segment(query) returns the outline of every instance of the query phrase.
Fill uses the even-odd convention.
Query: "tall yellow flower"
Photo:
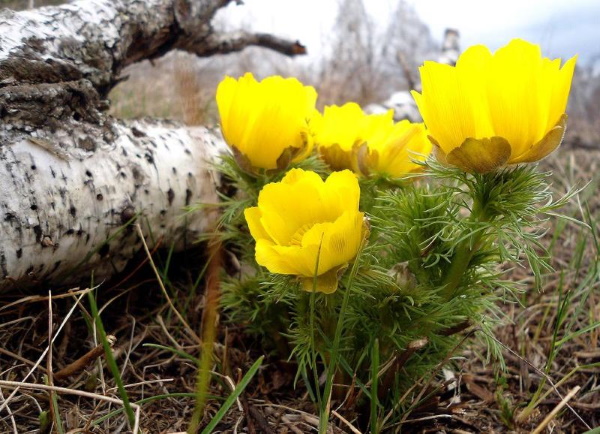
[[[259,194],[258,206],[245,209],[245,216],[251,234],[256,241],[256,261],[273,273],[299,276],[305,290],[312,291],[314,276],[318,276],[316,290],[326,293],[333,293],[337,288],[339,275],[356,256],[367,230],[363,212],[358,211],[360,191],[356,176],[349,171],[334,172],[324,182],[317,173],[300,169],[291,169],[280,182],[267,184]]]
[[[234,150],[246,169],[283,169],[292,161],[298,161],[308,156],[312,149],[313,143],[309,128],[310,119],[315,112],[317,93],[313,87],[305,86],[295,78],[283,78],[279,76],[271,76],[258,83],[250,72],[236,80],[227,76],[218,86],[216,96],[221,122],[221,127],[225,140]]]
[[[412,124],[408,120],[393,124],[393,110],[380,114],[366,115],[357,103],[348,103],[342,106],[325,106],[324,114],[314,121],[315,141],[321,156],[333,170],[350,169],[359,174],[385,173],[398,178],[421,168],[410,160],[423,160],[432,151],[423,124]]]
[[[483,45],[471,46],[460,57],[455,67],[427,61],[420,69],[423,93],[412,92],[428,130],[439,160],[469,172],[485,173],[508,164],[535,162],[545,157],[558,147],[564,135],[567,117],[565,111],[576,60],[576,55],[561,66],[560,59],[543,58],[539,46],[516,38],[493,54]]]

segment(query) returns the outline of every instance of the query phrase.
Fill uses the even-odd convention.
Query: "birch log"
[[[217,133],[202,127],[189,128],[170,122],[153,120],[121,121],[107,115],[109,91],[119,82],[121,69],[140,60],[157,58],[176,48],[204,56],[238,51],[250,45],[263,46],[291,56],[305,52],[299,43],[264,34],[214,32],[210,22],[218,9],[228,4],[231,0],[83,0],[66,5],[16,13],[6,10],[0,13],[0,271],[0,290],[33,283],[66,284],[84,276],[93,269],[97,281],[123,268],[142,245],[129,223],[140,222],[151,245],[160,239],[163,245],[181,247],[212,226],[208,213],[185,214],[184,206],[200,202],[216,203],[217,180],[210,170],[210,163],[225,146]]]

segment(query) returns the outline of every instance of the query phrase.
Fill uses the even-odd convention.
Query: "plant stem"
[[[456,295],[456,290],[460,284],[464,274],[468,269],[472,259],[481,246],[481,242],[485,232],[482,228],[478,227],[473,232],[469,226],[466,230],[471,231],[457,247],[446,275],[442,282],[443,289],[442,293],[443,299],[450,300]],[[473,207],[469,219],[471,223],[483,223],[489,220],[485,212],[486,204],[474,197]]]
[[[313,374],[315,385],[315,393],[317,401],[318,407],[321,408],[321,395],[320,391],[319,378],[317,366],[317,351],[315,345],[315,326],[314,322],[315,318],[315,303],[316,291],[313,287],[313,290],[310,294],[310,321],[311,343],[311,361]],[[316,277],[315,279],[314,286],[316,286]]]
[[[344,324],[344,318],[347,308],[352,290],[352,284],[358,271],[360,259],[365,240],[359,249],[349,277],[346,286],[335,332],[330,361],[327,367],[327,376],[324,393],[322,401],[322,406],[319,423],[319,434],[326,434],[328,426],[334,375],[337,369],[340,343]]]
[[[211,366],[213,362],[213,347],[216,339],[217,327],[217,313],[219,304],[220,292],[221,249],[221,241],[216,233],[214,239],[210,242],[208,247],[210,251],[206,286],[205,303],[202,321],[203,334],[202,336],[201,351],[197,374],[196,389],[196,399],[195,406],[191,421],[187,433],[194,434],[197,432],[204,415],[204,410],[209,394],[210,383],[212,377]]]

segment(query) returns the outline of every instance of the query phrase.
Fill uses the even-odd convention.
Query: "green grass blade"
[[[182,398],[195,398],[196,393],[192,392],[173,392],[175,393],[162,394],[149,397],[136,401],[135,404],[140,406],[147,403],[163,399]],[[102,416],[95,420],[91,422],[90,427],[96,426],[105,421],[123,412],[125,408],[121,407],[107,414]],[[219,400],[224,398],[217,396],[213,395],[209,395],[209,398],[212,399]]]
[[[123,405],[130,427],[133,428],[135,423],[135,415],[130,403],[129,398],[125,389],[123,381],[121,377],[120,372],[113,355],[110,343],[108,342],[106,333],[98,311],[98,308],[92,291],[87,293],[93,317],[95,321],[97,330],[98,336],[103,346],[107,365],[112,374],[118,389],[119,395],[123,403]]]
[[[358,271],[360,258],[363,252],[365,241],[364,239],[358,251],[358,252],[350,273],[343,298],[335,331],[330,363],[327,367],[327,375],[324,393],[322,399],[322,406],[319,419],[319,434],[326,434],[328,428],[328,424],[330,411],[330,402],[333,390],[333,386],[334,374],[337,369],[341,338],[344,325],[344,319],[352,289],[352,284]]]
[[[265,356],[261,356],[251,367],[229,396],[210,422],[204,429],[201,434],[211,434],[215,428],[247,386],[258,371]]]
[[[58,407],[58,402],[57,395],[55,391],[50,392],[52,412],[57,434],[65,434],[64,426],[63,425]],[[44,374],[44,384],[49,385],[48,377]]]
[[[598,321],[591,324],[568,335],[557,341],[556,346],[561,346],[565,343],[583,334],[586,334],[600,327],[600,321]]]
[[[159,344],[147,343],[142,345],[144,346],[142,347],[147,347],[165,350],[173,353],[181,357],[191,361],[195,363],[197,366],[200,362],[200,359],[197,358],[185,352],[172,347],[161,345]]]
[[[370,429],[372,434],[379,434],[378,413],[378,408],[379,404],[378,399],[378,384],[379,362],[379,342],[376,338],[371,349],[371,388],[370,411]]]

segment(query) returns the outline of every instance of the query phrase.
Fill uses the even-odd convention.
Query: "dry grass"
[[[126,79],[114,88],[110,94],[111,104],[111,114],[119,118],[129,119],[148,116],[178,120],[190,125],[204,125],[215,124],[217,120],[216,106],[214,100],[216,86],[223,77],[223,71],[231,68],[225,67],[228,59],[220,58],[199,59],[184,52],[173,52],[153,62],[145,61],[127,68],[122,75]]]

